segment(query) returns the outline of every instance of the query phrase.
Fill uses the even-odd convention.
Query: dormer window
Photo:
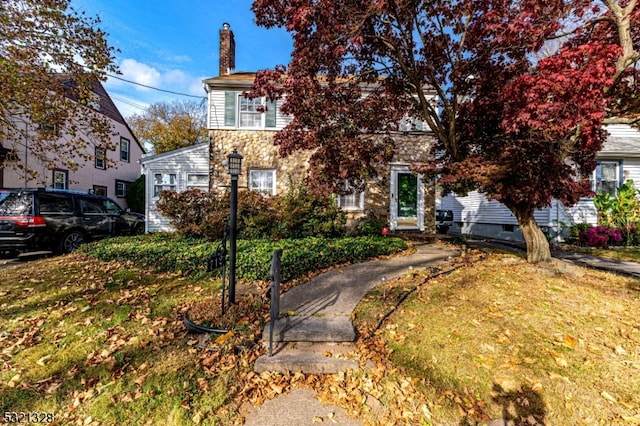
[[[229,91],[225,93],[224,123],[225,127],[230,127],[240,129],[254,129],[276,128],[276,103],[268,102],[263,98],[246,98],[242,92]]]
[[[239,114],[238,127],[243,128],[261,128],[262,124],[261,99],[257,98],[251,99],[240,96],[239,101]]]

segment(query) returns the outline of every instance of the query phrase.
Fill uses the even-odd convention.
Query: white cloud
[[[171,70],[167,72],[162,76],[162,81],[167,83],[171,85],[175,84],[179,85],[183,85],[189,80],[187,74],[180,70]]]
[[[162,79],[161,73],[154,68],[139,62],[134,59],[124,59],[120,65],[120,70],[124,79],[129,80],[142,85],[153,87],[158,87]],[[138,90],[150,90],[141,86],[136,86]]]

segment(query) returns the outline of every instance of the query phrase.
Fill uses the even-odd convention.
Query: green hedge
[[[236,277],[248,280],[268,281],[271,256],[276,249],[283,249],[282,262],[282,277],[284,281],[304,276],[313,271],[348,262],[357,263],[377,256],[390,254],[404,250],[408,247],[402,239],[376,236],[366,237],[347,237],[332,239],[310,237],[301,239],[267,240],[238,240],[237,245],[237,261]],[[105,261],[131,261],[141,268],[149,268],[157,272],[177,272],[187,276],[201,276],[206,273],[207,258],[214,253],[219,244],[191,238],[180,237],[175,234],[159,233],[139,236],[111,238],[84,245],[80,250],[84,254]]]

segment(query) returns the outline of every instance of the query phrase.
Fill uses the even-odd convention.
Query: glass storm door
[[[397,210],[399,219],[413,218],[417,218],[418,204],[418,177],[410,173],[398,173],[397,178],[398,185]]]
[[[392,229],[418,229],[422,230],[424,226],[423,210],[424,210],[423,190],[419,176],[410,172],[407,167],[399,167],[394,170],[392,168],[391,185],[391,200],[390,211],[391,225]]]

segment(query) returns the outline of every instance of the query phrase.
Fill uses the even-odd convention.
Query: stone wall
[[[226,158],[235,148],[243,157],[243,173],[239,179],[239,188],[248,188],[247,169],[276,169],[277,194],[285,193],[289,187],[289,182],[299,183],[304,179],[308,165],[309,152],[297,152],[286,158],[279,158],[277,147],[272,144],[275,131],[210,130],[210,190],[224,190],[230,182],[225,165]],[[373,213],[380,217],[389,217],[390,183],[391,164],[419,164],[428,160],[434,139],[432,135],[427,133],[415,133],[413,134],[399,134],[395,136],[395,153],[391,163],[378,167],[378,177],[367,183],[365,194],[365,208],[363,212],[350,212],[349,216],[351,225],[361,216]],[[427,232],[433,232],[435,224],[435,186],[433,182],[422,182],[425,186],[425,214],[424,223]]]

